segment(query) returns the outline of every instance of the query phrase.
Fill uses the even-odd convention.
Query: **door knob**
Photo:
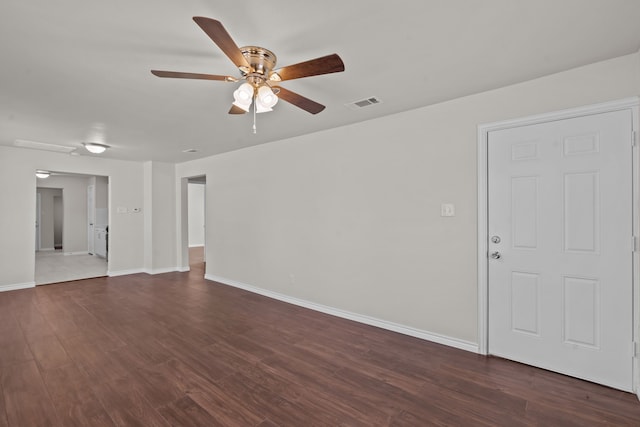
[[[501,258],[501,254],[497,251],[490,253],[490,257],[493,259],[499,259]]]
[[[491,242],[495,244],[497,244],[501,242],[501,238],[499,236],[495,235],[491,237]]]

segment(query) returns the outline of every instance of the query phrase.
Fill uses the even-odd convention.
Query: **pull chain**
[[[253,110],[253,134],[255,134],[257,133],[256,120],[256,98],[254,95]]]

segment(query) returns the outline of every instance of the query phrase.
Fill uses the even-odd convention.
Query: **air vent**
[[[25,148],[57,152],[66,153],[70,153],[76,150],[78,148],[76,147],[65,146],[59,145],[18,139],[14,141],[14,145],[18,147]]]
[[[361,100],[360,100],[346,104],[345,104],[348,108],[356,110],[357,109],[363,108],[369,106],[382,103],[382,102],[379,98],[375,97],[371,97]]]

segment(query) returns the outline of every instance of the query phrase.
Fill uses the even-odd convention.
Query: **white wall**
[[[102,176],[96,176],[95,179],[95,222],[96,226],[104,226],[108,225],[108,177]]]
[[[640,93],[640,58],[637,53],[512,86],[362,123],[241,150],[178,165],[176,178],[207,174],[207,276],[254,287],[401,326],[436,339],[440,337],[467,346],[477,344],[477,125],[485,123],[633,96]],[[439,217],[442,202],[455,203],[456,217]]]
[[[175,164],[148,161],[144,163],[144,205],[145,250],[144,263],[146,272],[154,274],[178,270],[178,264],[176,264],[176,237],[175,225],[176,221],[175,204]]]
[[[203,246],[205,242],[205,184],[197,183],[188,183],[188,222],[189,238],[188,242],[190,247],[199,246]]]
[[[116,213],[116,207],[125,207],[142,206],[143,192],[143,170],[141,162],[130,162],[83,156],[71,156],[62,154],[0,146],[0,192],[5,200],[11,201],[0,212],[0,288],[7,289],[34,285],[35,219],[35,201],[36,183],[35,170],[40,169],[94,175],[110,176],[110,214],[111,218],[109,271],[113,274],[138,271],[143,268],[144,240],[142,215]]]

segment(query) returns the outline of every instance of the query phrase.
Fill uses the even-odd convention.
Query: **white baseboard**
[[[173,272],[178,272],[189,271],[189,269],[185,270],[179,267],[168,267],[170,268],[152,269],[147,269],[143,268],[126,270],[114,271],[108,271],[107,274],[109,277],[113,277],[134,274],[145,273],[151,275],[161,274]]]
[[[220,277],[214,275],[206,274],[205,279],[242,289],[282,301],[331,315],[347,319],[414,337],[471,352],[478,353],[479,349],[478,344],[422,330],[376,318],[331,307],[301,299],[245,284],[237,281]]]
[[[0,285],[0,292],[16,290],[22,289],[33,288],[36,286],[35,282],[29,282],[25,283],[13,284],[4,285]]]
[[[55,248],[41,248],[37,251],[42,252],[55,251]]]
[[[177,271],[180,272],[188,272],[190,271],[190,267],[188,266],[186,267],[178,267]]]
[[[190,248],[196,248],[203,247],[206,245],[202,244],[198,244],[200,245],[191,245],[187,246]]]
[[[114,277],[133,274],[146,273],[145,269],[139,268],[141,269],[118,270],[120,271],[108,271],[107,274],[110,277]]]
[[[81,251],[77,252],[64,252],[65,257],[66,256],[77,255],[87,255],[90,253],[87,251]]]
[[[151,275],[161,274],[180,271],[180,267],[167,267],[169,268],[151,269],[146,269],[144,272]]]

